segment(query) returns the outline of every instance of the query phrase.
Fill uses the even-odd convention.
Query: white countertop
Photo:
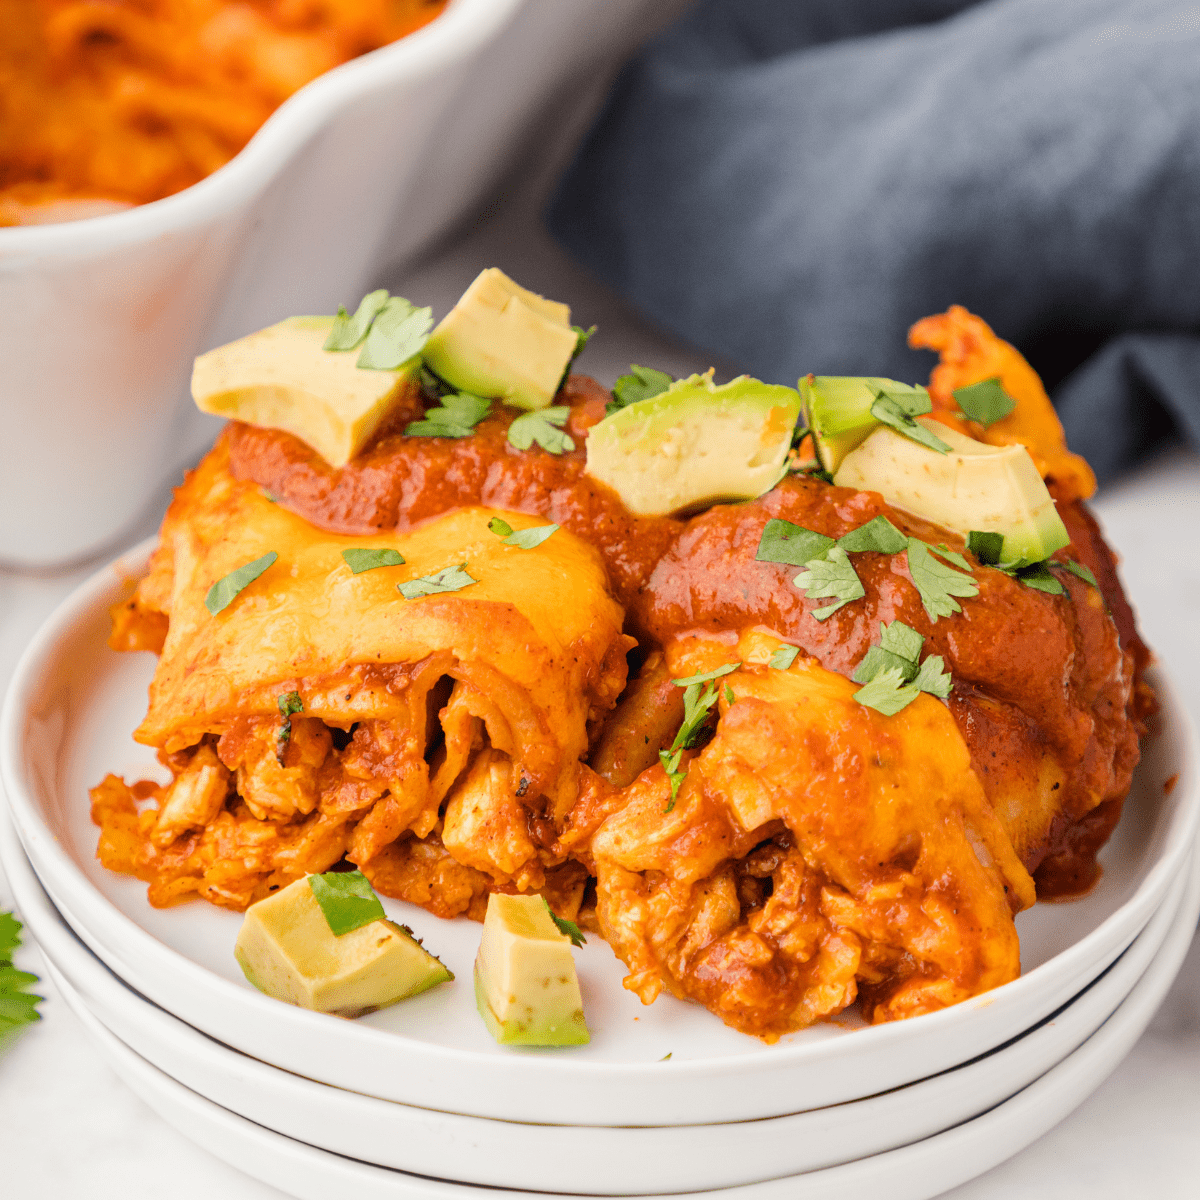
[[[0,1193],[33,1199],[79,1197],[89,1200],[275,1200],[283,1194],[243,1175],[189,1143],[123,1086],[92,1049],[81,1026],[47,982],[42,1022],[0,1044]],[[1052,1197],[1056,1200],[1126,1200],[1130,1197],[1184,1198],[1200,1192],[1200,951],[1197,940],[1168,999],[1135,1049],[1099,1091],[1069,1118],[1015,1158],[947,1195],[948,1200],[1013,1200],[1018,1197]],[[1195,550],[1195,531],[1200,528],[1200,455],[1174,450],[1099,496],[1095,506],[1112,543],[1122,552],[1125,582],[1147,639],[1172,674],[1194,715],[1200,715],[1200,559]],[[679,374],[708,366],[708,360],[658,335],[564,259],[521,207],[502,207],[454,246],[419,269],[401,272],[381,282],[443,312],[482,266],[499,265],[528,287],[571,302],[577,321],[601,328],[580,367],[609,383],[631,360]],[[75,569],[43,574],[0,573],[0,684],[6,683],[18,655],[36,627],[63,596],[95,569],[95,563]],[[18,954],[19,964],[40,974],[37,950],[29,947]],[[129,531],[127,545],[154,531],[150,518],[144,528]],[[0,873],[0,908],[8,906],[7,886]]]

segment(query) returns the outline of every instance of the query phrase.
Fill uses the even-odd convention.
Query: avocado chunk
[[[422,947],[406,929],[387,919],[378,919],[335,937],[306,877],[248,908],[235,945],[235,956],[249,983],[268,995],[296,1006],[345,1017],[354,1017],[391,1005],[453,978],[453,973]]]
[[[797,391],[743,376],[716,387],[711,372],[675,381],[667,390],[614,412],[592,428],[587,439],[587,473],[615,490],[628,510],[638,516],[666,515],[722,501],[752,499],[770,490],[782,478],[801,402]]]
[[[493,1038],[502,1045],[557,1046],[584,1044],[590,1041],[571,948],[571,939],[558,929],[542,896],[493,894],[489,898],[482,939],[473,970],[477,1008]]]
[[[570,306],[546,299],[519,286],[496,267],[481,271],[453,308],[430,335],[423,352],[426,365],[450,385],[474,395],[498,398],[515,407],[533,411],[550,405],[576,349],[578,336],[570,324]]]
[[[383,421],[416,384],[421,356],[414,356],[394,370],[360,369],[355,356],[322,349],[336,318],[329,316],[296,316],[196,357],[191,384],[193,399],[201,411],[263,427],[281,429],[303,440],[335,468],[344,466],[368,442]]]
[[[881,395],[900,398],[905,412],[912,416],[930,412],[932,406],[926,390],[883,377],[838,377],[809,375],[801,378],[798,384],[805,422],[812,436],[815,452],[822,469],[835,474],[846,455],[864,441],[881,422],[873,410]]]
[[[974,531],[998,533],[1004,537],[1000,563],[1041,561],[1071,541],[1047,488],[1024,445],[992,446],[967,437],[930,418],[916,419],[951,447],[943,455],[881,425],[843,459],[834,477],[835,485],[878,492],[891,504],[964,535]]]

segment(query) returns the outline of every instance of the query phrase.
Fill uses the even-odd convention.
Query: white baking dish
[[[385,268],[411,258],[471,212],[497,181],[532,122],[563,89],[610,66],[638,38],[645,0],[453,0],[441,17],[409,36],[321,76],[285,102],[237,157],[210,177],[174,196],[134,209],[71,223],[0,229],[0,406],[6,425],[0,444],[0,563],[42,567],[86,558],[114,540],[211,440],[220,423],[192,411],[186,385],[194,354],[294,313],[334,311],[338,302],[353,304]]]

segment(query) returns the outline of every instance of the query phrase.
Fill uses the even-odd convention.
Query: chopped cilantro
[[[933,554],[942,552],[915,538],[909,538],[907,553],[909,572],[918,591],[925,611],[932,621],[963,611],[954,597],[972,597],[978,594],[979,588],[975,579],[941,562]]]
[[[366,338],[369,328],[389,300],[387,289],[379,289],[366,295],[360,303],[353,316],[348,315],[346,309],[340,305],[331,330],[322,348],[326,351],[344,352],[354,349]]]
[[[264,487],[259,487],[259,494],[270,503],[275,504],[279,503],[278,497]]]
[[[920,690],[915,683],[905,684],[902,670],[896,667],[891,667],[878,673],[863,687],[856,692],[853,698],[861,705],[872,708],[884,715],[891,716],[896,714],[918,697]]]
[[[578,925],[555,914],[543,896],[548,913],[558,930],[569,938],[574,946],[579,947],[586,943],[586,939]]]
[[[1073,574],[1093,587],[1098,588],[1098,583],[1093,573],[1089,568],[1075,560],[1067,560],[1060,564]]]
[[[825,557],[810,560],[806,569],[796,576],[793,582],[812,599],[831,597],[836,599],[837,603],[812,610],[812,616],[821,622],[846,604],[865,596],[865,590],[846,553],[840,546],[835,545],[827,551]]]
[[[769,668],[786,671],[792,666],[800,651],[799,647],[792,645],[782,645],[776,649],[768,663]]]
[[[904,550],[907,545],[907,538],[884,515],[879,515],[863,525],[838,538],[837,545],[847,552],[873,552],[885,554],[894,554]]]
[[[715,681],[720,678],[733,672],[741,666],[739,662],[726,664],[710,672],[671,681],[677,686],[684,687],[684,720],[670,748],[672,755],[676,750],[693,748],[699,743],[711,712],[718,698]]]
[[[1040,562],[1015,570],[1013,573],[1018,580],[1026,586],[1051,595],[1063,595],[1065,590],[1060,582],[1050,571],[1046,562]]]
[[[803,566],[826,552],[835,544],[835,539],[781,519],[770,519],[764,527],[756,554],[756,560],[798,566]]]
[[[415,578],[397,585],[397,589],[406,600],[412,600],[434,594],[457,591],[479,582],[465,572],[466,562],[455,566],[448,567],[434,574]]]
[[[973,570],[972,566],[960,553],[950,550],[945,543],[938,543],[933,549],[942,558],[963,570],[969,572]]]
[[[461,391],[440,397],[440,405],[427,409],[421,421],[410,423],[404,430],[405,436],[427,436],[460,438],[470,436],[476,426],[490,412],[491,400]]]
[[[304,712],[304,706],[300,695],[295,691],[280,694],[277,698],[277,707],[283,719],[276,736],[276,749],[278,755],[290,739],[291,729],[291,716]]]
[[[919,658],[925,639],[922,635],[900,620],[894,620],[885,626],[881,622],[881,648],[910,661],[915,664]]]
[[[998,421],[1013,411],[1016,406],[1015,402],[1002,387],[1000,380],[998,376],[954,390],[953,396],[961,411],[970,419],[986,427]]]
[[[945,672],[943,657],[934,654],[918,665],[918,658],[925,639],[918,632],[897,619],[885,626],[881,624],[881,642],[872,645],[852,676],[854,681],[865,685],[854,697],[859,703],[890,716],[902,710],[924,690],[945,700],[952,688],[951,677]]]
[[[511,526],[501,518],[496,517],[489,520],[488,529],[503,540],[505,544],[523,549],[532,549],[542,544],[561,527],[556,524],[533,527],[514,532]]]
[[[950,451],[950,446],[925,427],[917,422],[907,409],[892,396],[881,392],[871,408],[872,415],[881,422],[907,438],[945,455]]]
[[[943,700],[947,699],[953,687],[952,678],[946,670],[943,657],[939,655],[930,655],[921,663],[920,668],[913,682],[920,690],[934,695]]]
[[[571,414],[568,406],[554,406],[537,411],[525,413],[513,421],[508,430],[508,441],[519,450],[528,450],[535,443],[548,452],[558,455],[575,450],[574,440],[560,428]]]
[[[584,329],[576,324],[571,326],[576,335],[576,344],[569,360],[564,370],[556,391],[560,390],[564,386],[576,360],[584,350],[592,337],[597,331],[597,326],[593,324],[589,329]]]
[[[359,369],[394,370],[419,353],[424,347],[433,324],[432,311],[429,307],[418,308],[402,297],[390,297],[371,324],[362,350],[355,364]]]
[[[968,550],[982,563],[986,565],[998,565],[1001,559],[1004,539],[1002,533],[973,530],[968,534],[967,545]]]
[[[12,960],[13,953],[21,944],[20,932],[23,926],[10,912],[0,912],[0,1036],[42,1018],[35,1007],[44,997],[29,993],[26,989],[39,980],[37,976],[17,969]]]
[[[212,585],[206,594],[205,605],[210,614],[215,616],[229,606],[241,591],[260,576],[278,560],[278,554],[273,551],[234,570]]]
[[[342,557],[355,575],[371,570],[386,567],[404,565],[405,559],[398,551],[388,548],[352,548],[342,552]]]
[[[728,707],[732,707],[736,701],[735,695],[731,687],[727,683],[724,687],[724,695]]]
[[[679,790],[687,772],[679,770],[682,749],[673,751],[659,750],[659,757],[670,784],[670,798],[663,810],[664,814],[672,811],[675,805]]]
[[[671,680],[675,686],[688,687],[713,681],[729,674],[738,669],[741,662],[725,664],[709,672]]]
[[[670,375],[655,369],[631,364],[629,373],[621,376],[616,381],[613,388],[614,399],[608,406],[609,410],[613,411],[652,397],[666,391],[674,381]]]
[[[886,399],[896,406],[906,415],[910,417],[929,414],[932,410],[932,402],[927,388],[921,385],[907,385],[890,380],[885,387],[872,387],[878,399]]]
[[[384,909],[366,877],[358,870],[346,872],[332,872],[308,875],[308,883],[332,933],[338,937],[387,916]]]

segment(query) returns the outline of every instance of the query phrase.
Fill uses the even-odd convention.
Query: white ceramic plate
[[[876,1200],[882,1194],[893,1200],[927,1200],[980,1174],[1018,1152],[1063,1119],[1104,1081],[1146,1028],[1177,974],[1189,947],[1200,906],[1200,873],[1193,870],[1188,894],[1166,942],[1126,1001],[1082,1047],[1023,1091],[974,1120],[908,1146],[844,1165],[720,1191],[673,1193],[676,1197],[720,1195],[725,1200]],[[109,1033],[52,966],[54,980],[110,1065],[154,1110],[188,1137],[232,1165],[302,1200],[327,1200],[330,1195],[353,1195],[358,1200],[512,1200],[549,1193],[478,1188],[389,1170],[323,1151],[283,1136],[225,1110],[172,1080]],[[643,1152],[646,1163],[659,1154],[652,1141]],[[577,1187],[590,1190],[591,1182],[581,1171]]]
[[[64,603],[33,640],[16,671],[0,722],[0,765],[18,833],[53,902],[91,948],[131,986],[190,1025],[256,1058],[320,1082],[428,1108],[510,1120],[585,1125],[684,1125],[772,1117],[873,1095],[959,1065],[1026,1031],[1077,994],[1126,948],[1157,909],[1188,854],[1200,810],[1192,730],[1164,676],[1154,676],[1163,704],[1158,735],[1150,740],[1121,824],[1103,855],[1104,878],[1088,897],[1070,904],[1040,905],[1018,919],[1026,972],[1021,979],[941,1013],[867,1029],[850,1019],[821,1024],[769,1046],[725,1028],[703,1009],[665,997],[646,1009],[619,985],[625,969],[596,938],[577,955],[593,1041],[570,1051],[516,1051],[495,1046],[476,1015],[469,981],[480,928],[467,920],[444,922],[400,902],[385,901],[390,914],[414,927],[459,976],[457,982],[351,1024],[282,1005],[246,985],[230,953],[241,918],[198,902],[162,912],[148,907],[142,883],[104,871],[93,857],[97,834],[88,817],[87,789],[110,770],[135,775],[162,770],[128,736],[143,714],[154,658],[107,650],[108,610],[145,566],[146,545],[94,576]]]
[[[288,1074],[237,1053],[190,1028],[129,989],[75,938],[39,885],[7,819],[0,812],[0,856],[22,916],[39,947],[91,1013],[116,1037],[165,1074],[220,1106],[300,1141],[362,1161],[425,1175],[451,1176],[457,1181],[564,1193],[577,1190],[584,1179],[590,1192],[618,1195],[736,1186],[837,1165],[915,1142],[987,1111],[1045,1073],[1071,1054],[1106,1021],[1134,988],[1180,917],[1190,871],[1182,871],[1147,927],[1104,975],[1036,1030],[965,1067],[874,1098],[792,1116],[718,1125],[623,1129],[518,1124],[435,1112],[346,1092]]]

